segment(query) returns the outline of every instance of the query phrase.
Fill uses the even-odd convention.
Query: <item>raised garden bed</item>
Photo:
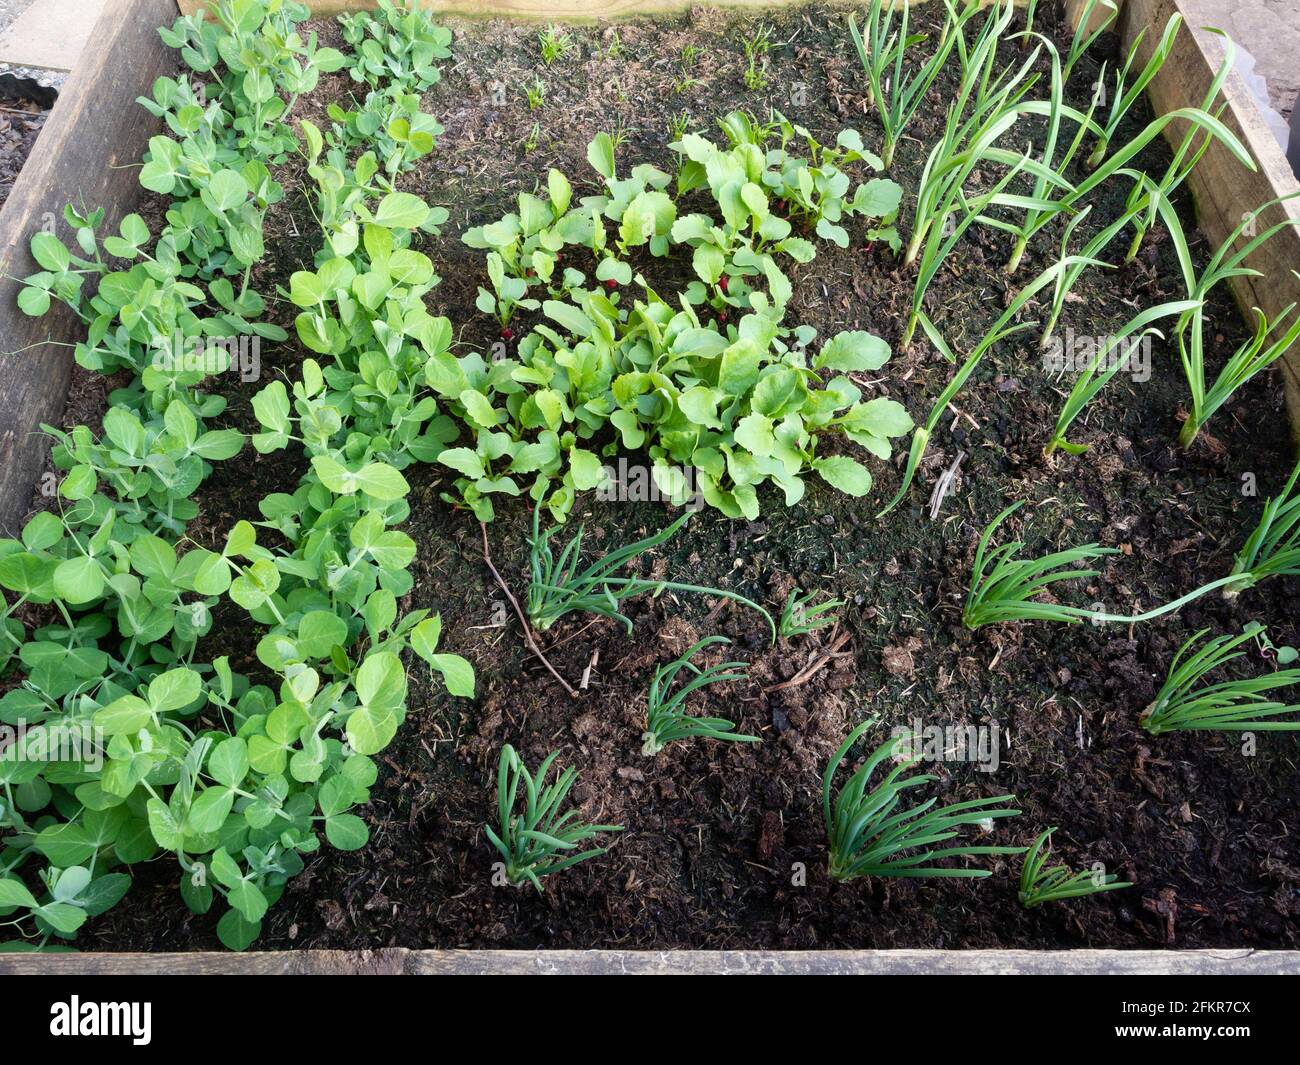
[[[1201,629],[1229,635],[1258,620],[1278,647],[1297,644],[1294,576],[1273,576],[1229,600],[1214,590],[1153,621],[1066,625],[1039,620],[966,628],[962,617],[980,532],[1010,502],[1025,500],[992,541],[1026,540],[1025,558],[1093,542],[1117,549],[1092,576],[1052,587],[1049,600],[1116,617],[1141,614],[1227,574],[1269,496],[1280,494],[1293,463],[1278,367],[1236,390],[1186,449],[1177,441],[1189,401],[1175,346],[1153,337],[1150,367],[1114,377],[1067,433],[1087,453],[1043,455],[1072,379],[1047,373],[1032,328],[994,344],[932,431],[908,489],[905,438],[888,460],[868,457],[858,440],[824,430],[801,499],[791,507],[774,485],[708,506],[631,568],[647,578],[727,589],[779,614],[793,588],[843,600],[832,625],[771,643],[763,616],[731,599],[674,591],[624,600],[631,635],[614,619],[570,614],[536,635],[552,674],[529,647],[485,556],[475,497],[434,453],[402,468],[411,513],[390,515],[412,541],[411,586],[388,574],[401,608],[441,614],[441,653],[461,656],[476,672],[474,699],[452,697],[460,665],[408,655],[405,722],[375,756],[374,785],[321,803],[330,842],[352,846],[361,816],[369,842],[347,853],[324,845],[287,884],[246,862],[240,870],[275,902],[262,921],[258,948],[689,948],[694,949],[1290,947],[1297,943],[1296,846],[1285,826],[1299,792],[1291,733],[1149,732],[1141,723],[1182,643]],[[484,297],[487,253],[461,236],[512,211],[555,170],[567,175],[575,202],[602,193],[602,134],[611,134],[619,178],[648,163],[664,173],[677,216],[719,210],[706,186],[676,194],[680,155],[668,145],[688,131],[726,150],[718,119],[774,107],[826,145],[852,127],[875,153],[884,133],[841,11],[814,7],[750,14],[709,9],[563,30],[548,64],[533,23],[441,21],[454,35],[418,105],[441,126],[433,151],[394,173],[394,187],[446,211],[446,220],[409,238],[442,278],[422,302],[451,325],[449,356],[517,359],[533,327],[573,317],[526,307],[504,325]],[[971,224],[924,294],[928,322],[905,344],[915,276],[890,247],[888,210],[844,218],[845,247],[830,229],[800,229],[817,253],[781,261],[791,288],[784,321],[817,329],[810,351],[846,332],[823,372],[924,419],[958,367],[1016,296],[1060,258],[1061,219],[1032,237],[1014,274],[1003,272],[1015,241],[1000,227]],[[880,719],[855,751],[866,755],[897,728],[972,727],[978,743],[966,756],[927,757],[920,795],[946,805],[1012,794],[1020,816],[965,826],[957,842],[1023,849],[1053,825],[1053,859],[1134,885],[1073,901],[1021,906],[1019,854],[966,855],[939,864],[991,877],[829,879],[820,776],[845,737],[869,716]],[[249,288],[268,296],[260,347],[260,377],[221,373],[204,387],[227,400],[206,428],[274,434],[272,380],[298,381],[330,343],[294,325],[322,238],[316,183],[301,158],[289,153],[269,171],[284,190],[264,210],[264,255],[250,255]],[[1100,256],[1116,268],[1085,270],[1062,309],[1061,337],[1106,337],[1143,309],[1185,297],[1172,227],[1186,230],[1190,262],[1203,269],[1238,201],[1207,200],[1199,183],[1234,156],[1215,142],[1128,262],[1129,230]],[[569,798],[585,820],[624,828],[597,838],[609,851],[546,879],[546,892],[502,887],[484,824],[495,826],[497,759],[507,743],[534,769],[552,751],[580,772]],[[203,915],[186,907],[167,857],[130,865],[130,892],[78,930],[80,950],[214,950],[222,902]],[[269,439],[218,461],[195,491],[186,542],[219,554],[238,520],[262,521],[261,500],[294,490],[309,468],[300,447]],[[763,741],[684,740],[642,755],[650,674],[713,634],[732,640],[698,661],[743,660],[744,677],[703,689],[688,705]],[[257,684],[302,672],[258,643],[276,623],[247,584],[215,599],[194,663],[221,657]],[[902,190],[901,244],[913,235],[910,206],[962,73],[954,58],[939,73],[886,170],[849,160],[852,186],[887,178]],[[661,530],[680,512],[657,501],[607,498],[579,493],[556,547],[584,523],[587,559]],[[608,250],[672,305],[701,275],[686,240],[618,249],[611,224]],[[524,601],[532,503],[496,494],[485,545],[503,581]],[[1205,334],[1210,377],[1248,335],[1225,284],[1208,293]],[[1101,65],[1122,61],[1130,12],[1076,61],[1066,99],[1082,111]],[[100,425],[111,389],[131,381],[76,368],[62,425]],[[325,131],[357,86],[344,70],[326,71],[290,114]],[[1123,212],[1129,185],[1117,177],[1096,189],[1076,233],[1079,247]],[[741,269],[698,310],[701,328],[734,329],[744,313]],[[155,237],[172,197],[118,187],[110,234],[131,205]],[[1048,85],[1050,62],[1010,37],[1024,22],[1017,12],[994,54],[997,70],[1026,63]],[[590,438],[617,472],[648,461],[621,426]],[[140,796],[128,855],[166,841],[169,823]],[[1033,28],[1070,52],[1073,13],[1040,5]],[[942,37],[944,11],[927,5],[910,12],[920,58]],[[1147,129],[1152,116],[1140,98],[1114,129],[1113,152]],[[301,28],[322,47],[351,50],[340,24],[323,15]],[[642,288],[611,266],[599,289],[626,309]],[[1273,273],[1248,282],[1266,314],[1278,315],[1284,288]],[[1173,156],[1158,136],[1129,164],[1158,177]],[[198,787],[250,790],[223,756]],[[561,266],[596,274],[598,259],[579,240],[563,247]],[[439,401],[471,446],[474,416],[456,393]],[[1253,676],[1271,668],[1251,640],[1229,675]],[[993,158],[970,175],[970,196],[990,191],[1001,174]],[[1040,319],[1052,308],[1048,287],[1010,323]],[[377,650],[357,625],[343,642],[359,661]],[[78,839],[45,842],[65,864],[81,864]],[[15,615],[30,631],[54,620],[39,603]],[[1029,113],[1015,130],[1042,139],[1044,117]],[[341,498],[354,496],[335,470],[317,470]],[[185,721],[220,728],[223,714],[211,708]],[[1155,94],[1162,112],[1201,102]],[[280,552],[289,546],[261,528],[257,541]],[[1260,253],[1284,256],[1289,230]],[[186,864],[216,848],[194,839]],[[1066,177],[1086,181],[1081,154]],[[222,895],[247,890],[218,876]],[[343,764],[331,748],[326,778]]]

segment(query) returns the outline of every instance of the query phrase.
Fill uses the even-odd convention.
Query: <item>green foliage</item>
[[[658,490],[680,504],[695,483],[706,502],[732,517],[758,517],[758,486],[772,481],[792,506],[802,497],[809,471],[843,491],[860,496],[871,490],[871,472],[851,455],[817,453],[822,433],[843,435],[882,460],[890,457],[890,439],[909,431],[912,422],[901,405],[887,396],[865,400],[845,373],[880,369],[890,356],[886,344],[861,330],[839,333],[809,357],[815,330],[783,324],[792,286],[779,265],[784,256],[806,263],[816,252],[772,206],[773,200],[835,240],[844,214],[882,218],[897,210],[897,185],[868,181],[848,200],[844,166],[867,158],[854,131],[843,131],[835,148],[825,148],[778,116],[763,130],[739,112],[722,122],[732,147],[724,150],[697,134],[683,136],[677,196],[707,186],[724,219],[678,213],[663,172],[644,164],[619,177],[613,137],[602,133],[589,145],[588,158],[605,183],[605,193],[573,204],[570,181],[553,169],[545,196],[522,194],[517,212],[466,232],[464,242],[487,251],[489,284],[479,292],[479,309],[496,317],[508,342],[517,312],[540,310],[542,318],[517,344],[517,357],[496,357],[487,369],[478,355],[430,359],[427,382],[474,437],[472,445],[449,448],[439,459],[461,475],[445,498],[470,507],[481,520],[493,519],[492,495],[526,491],[562,521],[577,494],[605,483],[601,458],[626,450],[647,450]],[[665,256],[679,247],[689,249],[696,279],[672,302],[651,289],[627,261],[638,249]],[[804,138],[810,158],[795,161],[786,150],[795,135]],[[596,287],[572,264],[590,251]],[[628,299],[618,288],[635,283],[641,292]]]
[[[347,170],[347,157],[358,145],[373,149],[377,154],[382,173],[389,183],[399,174],[409,171],[420,158],[430,154],[443,128],[433,117],[420,109],[421,95],[441,78],[437,63],[450,57],[451,31],[434,24],[429,13],[414,2],[396,4],[389,0],[379,0],[378,11],[340,15],[345,40],[354,48],[346,64],[351,79],[368,87],[363,103],[351,110],[332,102],[326,110],[333,123],[330,133],[330,163],[339,170]]]
[[[1289,705],[1269,699],[1264,693],[1300,683],[1300,669],[1280,670],[1250,678],[1234,678],[1210,684],[1202,683],[1212,672],[1243,656],[1244,652],[1237,650],[1244,642],[1266,640],[1264,626],[1251,622],[1240,634],[1219,636],[1202,643],[1209,630],[1203,628],[1186,641],[1175,656],[1164,684],[1153,702],[1142,714],[1142,726],[1153,735],[1183,730],[1245,731],[1300,731],[1300,719],[1276,720],[1280,715],[1300,713],[1300,705]]]
[[[527,595],[526,613],[532,625],[540,631],[545,631],[570,612],[589,613],[617,619],[631,633],[633,624],[619,609],[622,600],[647,593],[657,595],[666,590],[688,592],[732,599],[761,613],[768,623],[774,643],[777,629],[769,613],[756,603],[734,592],[658,579],[618,576],[619,571],[668,541],[690,518],[689,510],[655,534],[608,552],[599,559],[579,569],[584,528],[580,527],[556,559],[549,543],[559,527],[540,530],[540,505],[534,509],[530,548],[530,582]]]
[[[314,33],[304,42],[296,28],[310,13],[299,3],[269,3],[262,0],[218,0],[205,19],[201,14],[179,18],[172,28],[158,30],[165,44],[178,50],[184,63],[219,91],[199,96],[187,77],[157,79],[150,97],[141,97],[138,103],[166,122],[169,132],[151,138],[139,181],[146,189],[173,198],[166,216],[173,249],[185,264],[184,277],[245,273],[263,255],[263,220],[268,206],[282,198],[281,186],[270,178],[267,166],[281,163],[296,143],[285,118],[297,97],[314,89],[320,75],[341,69],[346,59],[337,49],[317,47]]]
[[[440,80],[439,62],[450,57],[451,32],[433,22],[429,13],[414,1],[395,3],[391,0],[378,0],[376,12],[361,12],[338,16],[344,39],[353,47],[353,54],[347,68],[352,79],[373,89],[395,87],[407,92],[422,93]]]
[[[980,536],[973,565],[972,581],[963,613],[963,622],[968,628],[1014,620],[1045,620],[1074,624],[1096,617],[1096,612],[1063,604],[1036,601],[1037,594],[1059,582],[1078,578],[1087,579],[1098,575],[1098,570],[1073,568],[1078,563],[1118,553],[1116,549],[1089,544],[1033,559],[1016,558],[1024,544],[1019,541],[1009,542],[989,551],[989,543],[1000,524],[1023,504],[1017,502],[1004,510],[991,521]]]
[[[1287,306],[1271,322],[1258,311],[1256,335],[1241,345],[1226,362],[1212,384],[1208,388],[1204,359],[1206,319],[1203,305],[1179,317],[1177,333],[1180,356],[1190,395],[1191,414],[1180,432],[1179,444],[1189,447],[1210,417],[1245,383],[1287,353],[1297,338],[1297,326],[1283,327],[1293,308]],[[1260,216],[1300,195],[1300,190],[1269,201],[1247,214],[1215,251],[1202,269],[1197,270],[1189,243],[1175,209],[1164,197],[1156,197],[1156,208],[1168,232],[1177,257],[1188,299],[1204,301],[1216,286],[1235,277],[1259,276],[1259,272],[1244,264],[1263,245],[1299,222],[1285,213],[1280,221],[1259,230]]]
[[[908,50],[926,40],[926,34],[908,34],[910,3],[904,0],[896,29],[897,7],[892,3],[885,5],[882,0],[872,0],[865,19],[865,35],[858,29],[856,13],[849,16],[850,33],[868,83],[870,98],[876,108],[884,130],[882,157],[886,167],[891,166],[897,143],[924,101],[931,86],[946,64],[966,22],[979,10],[979,3],[969,3],[959,12],[946,2],[949,14],[937,46],[919,66],[905,75],[904,60]]]
[[[1119,882],[1117,874],[1096,873],[1090,870],[1073,872],[1066,865],[1045,866],[1050,857],[1049,839],[1056,830],[1054,826],[1040,834],[1025,854],[1018,894],[1020,904],[1028,910],[1046,902],[1066,900],[1134,886],[1128,882]]]
[[[1268,576],[1300,576],[1300,495],[1293,495],[1300,469],[1298,461],[1280,494],[1267,500],[1259,521],[1234,559],[1234,564],[1223,593],[1225,598],[1232,599]]]
[[[811,593],[801,597],[799,588],[793,588],[788,595],[779,620],[778,629],[779,635],[786,638],[807,634],[838,622],[838,615],[833,612],[846,604],[844,600],[835,599],[812,605],[817,593]]]
[[[980,878],[990,876],[989,870],[966,866],[952,867],[932,864],[947,858],[1019,854],[1025,848],[960,844],[947,847],[934,846],[957,836],[962,827],[1019,815],[1019,810],[998,806],[1013,795],[976,799],[939,807],[935,796],[911,808],[899,809],[904,790],[932,783],[935,777],[925,774],[903,777],[920,759],[900,760],[875,786],[868,789],[876,769],[888,759],[896,758],[897,739],[887,740],[872,753],[836,793],[833,789],[834,775],[853,745],[879,719],[871,718],[853,730],[832,757],[823,775],[822,804],[829,851],[829,876],[842,882],[865,876],[912,878]]]
[[[1230,587],[1238,578],[1227,576],[1203,585],[1173,601],[1136,615],[1122,615],[1038,600],[1039,593],[1064,580],[1087,579],[1100,575],[1098,570],[1071,568],[1077,564],[1117,553],[1117,549],[1101,547],[1092,543],[1031,559],[1017,557],[1024,545],[1021,541],[1009,542],[989,551],[989,542],[1002,522],[1023,504],[1018,502],[1006,508],[991,521],[980,536],[973,565],[971,584],[963,612],[963,622],[969,629],[1005,622],[1034,620],[1076,624],[1082,622],[1131,624],[1152,620],[1171,612],[1209,592]]]
[[[28,725],[23,743],[46,745],[47,757],[1,758],[0,911],[40,948],[72,936],[83,922],[120,899],[130,877],[114,870],[172,852],[180,869],[181,896],[195,913],[226,906],[216,930],[227,947],[244,949],[258,936],[263,915],[323,840],[345,850],[365,845],[367,826],[350,810],[366,802],[377,773],[373,757],[390,741],[405,714],[407,678],[400,656],[409,648],[441,674],[453,695],[473,695],[473,671],[465,660],[437,650],[441,623],[422,609],[398,618],[397,599],[410,591],[414,542],[395,527],[408,515],[402,466],[441,447],[435,402],[414,394],[430,354],[445,350],[450,328],[426,314],[419,297],[434,281],[428,258],[409,249],[412,231],[435,220],[419,198],[376,187],[373,152],[346,172],[320,163],[321,134],[303,125],[326,242],[315,270],[293,275],[290,297],[301,309],[298,334],[327,364],[308,359],[291,391],[274,381],[254,398],[259,452],[301,444],[311,463],[297,491],[264,498],[260,526],[238,521],[215,551],[184,536],[197,510],[190,498],[216,462],[236,457],[246,440],[239,431],[211,427],[226,401],[203,390],[206,380],[230,367],[231,348],[210,342],[242,334],[283,341],[284,331],[256,321],[264,300],[246,287],[247,269],[261,253],[259,211],[274,198],[265,165],[295,146],[277,90],[305,92],[314,70],[335,69],[342,59],[292,31],[307,9],[245,0],[220,5],[215,23],[185,18],[164,35],[194,70],[211,75],[204,118],[191,112],[186,82],[154,86],[170,130],[190,136],[169,181],[173,205],[156,241],[137,215],[123,218],[115,235],[99,235],[104,212],[66,211],[80,255],[46,232],[32,242],[42,273],[28,279],[19,303],[30,314],[44,313],[53,297],[71,305],[87,326],[78,361],[102,372],[128,371],[129,383],[113,392],[99,439],[86,426],[55,434],[59,511],[36,515],[16,540],[0,540],[0,667],[19,674],[0,701],[0,722]],[[255,684],[221,657],[203,662],[199,648],[224,597],[246,612],[261,631],[255,655],[273,684]],[[184,226],[195,203],[229,224],[213,240],[229,241],[229,254],[204,252]],[[156,138],[141,181],[160,186],[165,149]],[[48,755],[47,737],[69,734],[86,740]],[[245,288],[218,274],[232,261],[245,268]],[[110,270],[105,255],[132,262],[126,271]]]
[[[685,702],[692,693],[709,685],[745,679],[746,662],[725,662],[701,669],[691,661],[701,650],[712,645],[730,643],[725,637],[711,636],[699,641],[673,662],[656,666],[647,695],[647,728],[643,735],[642,755],[653,757],[671,742],[697,737],[737,742],[759,742],[759,738],[751,735],[738,734],[732,721],[716,717],[692,717],[686,713]],[[678,674],[684,668],[690,673],[689,679],[673,692],[672,687]]]
[[[507,744],[502,750],[499,760],[497,783],[498,829],[485,824],[485,833],[504,860],[507,880],[517,887],[529,881],[542,893],[541,878],[605,853],[606,848],[596,848],[573,854],[579,844],[601,833],[624,831],[622,826],[589,824],[579,821],[577,810],[562,811],[564,802],[578,774],[572,767],[566,768],[547,786],[545,779],[559,752],[551,752],[533,776],[513,748]],[[523,786],[524,809],[517,813],[521,782]]]
[[[1123,370],[1131,370],[1133,353],[1149,334],[1163,339],[1164,334],[1149,324],[1162,318],[1175,317],[1197,310],[1202,304],[1198,301],[1171,301],[1145,309],[1108,334],[1105,343],[1099,345],[1083,371],[1077,374],[1044,452],[1049,455],[1059,447],[1070,454],[1081,454],[1087,450],[1087,445],[1071,443],[1066,435],[1070,427],[1087,406],[1114,376]]]
[[[541,57],[545,65],[550,66],[558,60],[564,58],[573,50],[575,46],[572,36],[552,24],[548,24],[539,34],[538,38]]]
[[[742,37],[741,42],[745,57],[746,65],[743,74],[744,83],[750,90],[760,91],[768,85],[767,56],[771,49],[773,29],[769,24],[760,23],[753,31]]]
[[[1163,30],[1160,41],[1156,44],[1142,69],[1130,80],[1142,39],[1146,36],[1147,26],[1141,29],[1130,46],[1122,67],[1115,72],[1113,90],[1109,95],[1110,103],[1102,121],[1095,148],[1088,160],[1089,167],[1097,167],[1105,156],[1112,138],[1123,118],[1141,96],[1146,86],[1163,66],[1170,54],[1183,21],[1181,13],[1171,15]],[[1105,92],[1104,69],[1098,79],[1098,96]]]

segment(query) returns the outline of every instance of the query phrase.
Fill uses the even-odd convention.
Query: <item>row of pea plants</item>
[[[255,397],[258,415],[276,426],[251,440],[259,453],[298,444],[311,461],[295,492],[263,498],[260,522],[238,521],[219,545],[203,546],[187,536],[196,491],[216,463],[248,454],[242,433],[212,426],[227,403],[210,385],[230,365],[231,337],[287,340],[248,281],[263,252],[263,220],[283,191],[273,175],[302,147],[287,121],[295,100],[324,74],[346,68],[381,96],[424,79],[444,42],[387,11],[370,19],[383,70],[376,75],[374,46],[347,56],[298,33],[308,9],[276,0],[221,0],[211,21],[185,17],[161,34],[195,75],[159,79],[142,105],[165,121],[168,132],[151,139],[140,183],[170,200],[157,239],[134,213],[104,236],[104,211],[66,210],[76,247],[43,232],[31,244],[41,271],[25,280],[20,305],[37,316],[55,299],[72,307],[86,325],[76,361],[101,372],[129,371],[130,383],[112,392],[100,435],[83,425],[56,435],[57,507],[34,516],[17,540],[0,540],[0,669],[16,669],[19,681],[0,700],[0,721],[18,730],[0,765],[0,921],[19,933],[3,950],[54,949],[122,897],[131,884],[124,867],[172,853],[183,900],[198,914],[225,905],[216,930],[226,946],[242,950],[259,935],[264,915],[322,839],[343,850],[364,846],[368,827],[353,812],[377,777],[373,757],[391,741],[405,713],[408,680],[401,656],[409,647],[442,673],[452,694],[473,695],[474,671],[458,656],[437,652],[440,620],[423,609],[400,614],[397,600],[411,590],[414,541],[392,527],[407,518],[405,466],[440,435],[432,404],[414,398],[413,368],[450,339],[448,324],[425,313],[419,297],[436,281],[428,258],[408,248],[412,236],[437,218],[418,198],[392,189],[391,179],[410,162],[410,122],[388,121],[383,141],[370,123],[335,122],[326,163],[321,133],[303,123],[324,237],[318,268],[358,295],[347,324],[329,326],[329,359],[305,362],[291,393],[277,380]],[[272,683],[253,683],[222,656],[203,662],[199,651],[224,596],[260,626],[255,655]]]

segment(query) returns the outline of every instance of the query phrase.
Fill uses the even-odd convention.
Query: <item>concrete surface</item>
[[[15,67],[67,72],[72,69],[89,39],[95,23],[103,7],[102,0],[18,0],[27,5],[0,34],[0,63]]]
[[[1195,26],[1209,25],[1224,31],[1254,59],[1256,71],[1264,76],[1272,109],[1285,118],[1290,115],[1300,91],[1300,0],[1182,0],[1189,24]]]

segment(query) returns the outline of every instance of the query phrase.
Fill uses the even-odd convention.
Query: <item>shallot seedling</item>
[[[1098,610],[1040,601],[1036,597],[1046,589],[1065,580],[1088,579],[1099,575],[1099,570],[1071,567],[1119,552],[1091,543],[1032,559],[1017,558],[1024,545],[1021,541],[1010,542],[990,551],[988,547],[994,533],[1004,520],[1021,506],[1023,502],[1016,502],[997,515],[981,533],[973,565],[972,580],[963,613],[963,623],[971,630],[985,625],[1016,621],[1047,621],[1071,624],[1084,622],[1132,624],[1147,621],[1170,613],[1209,592],[1229,586],[1236,578],[1228,576],[1206,584],[1171,602],[1136,615],[1117,615]]]
[[[832,790],[835,774],[854,743],[879,720],[872,717],[853,730],[832,757],[823,775],[822,804],[829,851],[828,873],[834,880],[847,881],[866,876],[910,878],[981,878],[991,875],[991,870],[966,866],[951,867],[933,864],[946,859],[1023,853],[1023,847],[976,845],[963,842],[950,846],[936,846],[956,837],[962,828],[973,825],[987,826],[992,821],[1019,815],[1019,810],[998,805],[1014,796],[1004,795],[939,806],[934,796],[916,806],[899,808],[905,790],[931,783],[937,778],[927,774],[902,776],[920,760],[915,757],[899,760],[880,782],[868,790],[874,773],[887,759],[896,758],[900,737],[893,737],[879,746],[837,791]]]
[[[498,830],[485,824],[485,833],[504,860],[506,877],[511,884],[532,883],[539,893],[543,891],[541,878],[605,853],[606,848],[595,848],[575,853],[579,844],[599,834],[622,832],[623,826],[579,822],[577,810],[561,811],[565,800],[577,777],[577,771],[571,767],[565,768],[550,785],[543,787],[548,772],[559,753],[550,753],[533,776],[513,747],[507,744],[499,757],[497,784]],[[516,813],[522,782],[524,809]]]
[[[1171,664],[1167,679],[1154,700],[1141,717],[1142,726],[1153,735],[1185,730],[1240,731],[1300,731],[1300,718],[1277,720],[1282,715],[1300,713],[1300,705],[1277,702],[1262,693],[1300,684],[1300,669],[1280,670],[1250,678],[1234,678],[1211,684],[1201,684],[1208,675],[1246,653],[1236,649],[1246,642],[1260,639],[1265,631],[1262,625],[1251,622],[1240,634],[1218,636],[1202,643],[1209,630],[1201,629],[1183,644]]]
[[[1050,856],[1049,839],[1056,830],[1054,826],[1040,834],[1025,854],[1018,894],[1020,904],[1028,910],[1047,902],[1082,897],[1133,886],[1131,882],[1120,882],[1117,875],[1089,870],[1073,872],[1065,865],[1046,866]]]
[[[535,628],[543,632],[571,612],[590,613],[617,619],[631,632],[633,623],[620,610],[621,600],[647,593],[657,595],[666,590],[689,592],[732,599],[759,612],[768,623],[773,644],[776,639],[775,622],[766,610],[751,600],[737,593],[720,589],[649,578],[616,576],[617,572],[644,554],[668,541],[690,519],[689,511],[655,534],[609,552],[583,569],[579,569],[583,531],[581,526],[556,559],[549,543],[558,528],[540,530],[540,502],[534,510],[532,534],[529,540],[531,578],[527,595],[527,616]]]
[[[698,737],[737,742],[759,742],[759,737],[737,733],[733,721],[718,717],[691,717],[686,713],[685,702],[692,693],[709,685],[745,679],[747,664],[739,661],[727,662],[701,669],[691,661],[697,653],[707,647],[731,642],[724,637],[715,635],[699,641],[673,662],[656,666],[647,695],[647,727],[642,736],[642,754],[648,757],[656,756],[667,744],[679,740]],[[691,674],[690,679],[673,692],[672,687],[678,674],[684,669]]]

